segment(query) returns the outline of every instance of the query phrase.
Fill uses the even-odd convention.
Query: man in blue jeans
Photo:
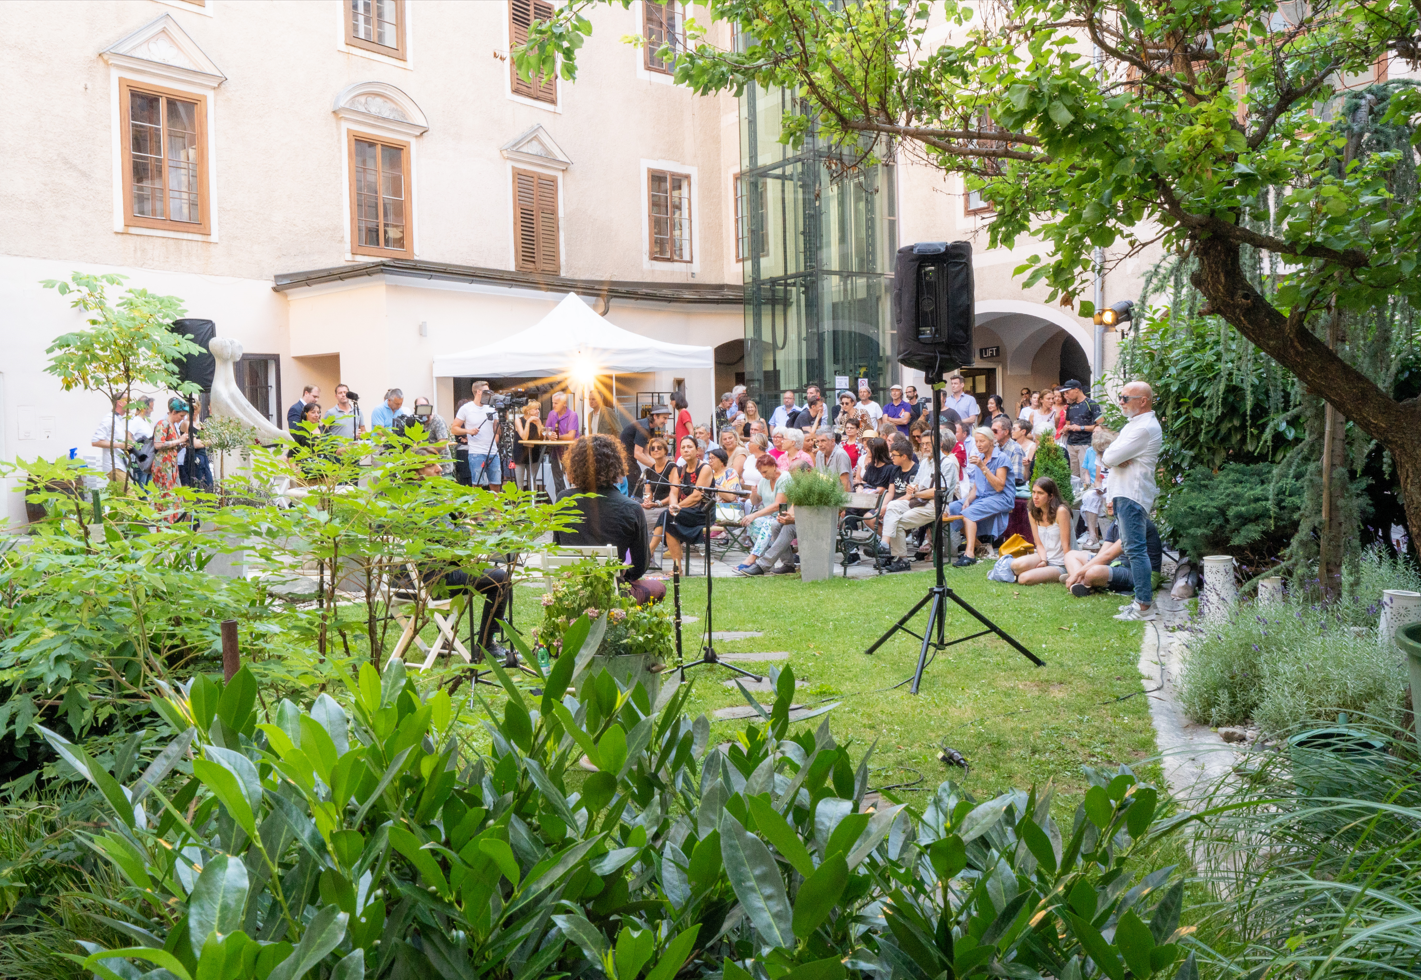
[[[1162,445],[1162,431],[1153,409],[1153,392],[1145,382],[1131,382],[1123,387],[1118,397],[1122,411],[1129,420],[1114,443],[1105,452],[1101,461],[1109,468],[1108,486],[1126,557],[1131,569],[1135,600],[1115,618],[1124,621],[1146,621],[1158,619],[1158,613],[1153,604],[1153,589],[1147,541],[1148,516],[1158,494],[1155,474]]]

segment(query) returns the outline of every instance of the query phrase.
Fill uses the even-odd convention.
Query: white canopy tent
[[[649,338],[619,327],[596,313],[571,291],[553,310],[535,324],[486,346],[433,358],[435,377],[541,377],[591,368],[598,373],[629,373],[713,368],[713,348],[675,344]]]
[[[567,373],[583,399],[581,420],[586,421],[585,390],[597,374],[612,374],[614,391],[616,374],[703,369],[714,369],[714,355],[711,347],[676,344],[649,338],[619,327],[597,314],[574,293],[569,292],[553,310],[533,325],[482,347],[433,358],[435,377],[548,377]]]

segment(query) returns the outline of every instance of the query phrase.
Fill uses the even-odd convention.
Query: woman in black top
[[[653,554],[660,545],[663,532],[663,519],[667,509],[672,487],[678,480],[674,461],[668,458],[668,444],[664,436],[652,436],[647,445],[647,451],[653,461],[653,465],[645,470],[643,475],[642,502],[647,525],[652,532],[650,548]]]
[[[319,478],[319,466],[314,465],[314,459],[320,455],[317,448],[320,438],[323,434],[321,406],[316,402],[311,402],[302,409],[300,421],[289,430],[294,444],[288,451],[287,456],[299,469],[306,480],[314,480]]]
[[[680,450],[685,463],[678,471],[678,481],[672,488],[669,507],[663,521],[666,531],[667,549],[674,561],[679,563],[682,555],[682,544],[695,544],[704,534],[708,506],[708,490],[713,478],[713,470],[702,458],[699,446],[693,435],[681,439]]]
[[[890,460],[886,441],[879,437],[873,437],[867,440],[867,447],[869,451],[869,458],[864,465],[862,475],[858,488],[866,492],[879,493],[891,485],[895,468]]]
[[[534,460],[541,462],[540,455],[537,450],[544,447],[529,447],[522,445],[525,440],[539,441],[543,438],[542,423],[539,416],[540,406],[538,402],[530,400],[514,422],[517,435],[513,450],[513,460],[518,478],[518,485],[527,489],[532,489]]]
[[[648,563],[645,511],[634,501],[617,491],[615,485],[626,473],[625,456],[617,439],[604,435],[590,435],[577,439],[565,455],[568,477],[579,494],[594,494],[573,498],[573,509],[580,513],[582,519],[568,529],[555,532],[555,543],[562,545],[613,545],[627,567],[620,577],[626,589],[639,605],[658,601],[666,595],[664,582],[643,580]]]

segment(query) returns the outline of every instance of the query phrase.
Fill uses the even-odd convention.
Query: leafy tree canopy
[[[787,124],[784,139],[794,143],[813,125],[821,138],[885,156],[894,145],[920,153],[946,171],[961,173],[995,205],[989,244],[1011,247],[1030,236],[1046,246],[1016,269],[1027,285],[1044,282],[1059,301],[1073,305],[1094,270],[1092,250],[1105,247],[1113,264],[1155,246],[1190,256],[1206,313],[1220,316],[1391,450],[1416,536],[1421,529],[1421,407],[1414,398],[1400,402],[1323,341],[1334,318],[1417,296],[1417,238],[1421,229],[1412,194],[1397,195],[1398,173],[1414,173],[1413,147],[1362,153],[1359,140],[1372,110],[1414,133],[1421,91],[1402,87],[1383,102],[1362,99],[1353,112],[1341,113],[1340,91],[1369,81],[1379,60],[1399,59],[1399,67],[1421,60],[1421,9],[1404,0],[1321,0],[1311,3],[1270,0],[1006,0],[982,5],[908,0],[710,0],[709,19],[732,25],[736,44],[717,46],[724,33],[690,22],[684,51],[674,52],[676,81],[701,94],[777,85],[797,95],[806,110]],[[574,0],[531,31],[529,44],[515,55],[521,71],[553,69],[574,79],[578,49],[592,29],[586,13],[595,0]],[[1264,295],[1244,275],[1244,250],[1256,250],[1277,259],[1277,284]]]

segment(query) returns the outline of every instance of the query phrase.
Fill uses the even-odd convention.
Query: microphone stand
[[[719,659],[714,647],[713,614],[713,580],[711,564],[711,536],[715,515],[716,499],[721,494],[731,494],[741,497],[750,497],[750,491],[723,490],[707,487],[710,492],[706,507],[706,519],[704,529],[705,567],[707,595],[706,600],[706,642],[700,658],[689,663],[682,661],[678,666],[683,681],[687,669],[702,666],[720,666],[757,681],[762,680],[762,676]],[[680,632],[679,595],[679,562],[673,564],[673,578],[676,584],[677,614],[678,658],[682,658],[679,643]]]
[[[1043,661],[964,600],[946,585],[944,570],[942,521],[944,489],[942,483],[941,431],[939,421],[943,372],[940,364],[935,371],[927,373],[926,379],[933,389],[931,436],[935,480],[934,484],[932,536],[935,574],[935,583],[911,609],[865,651],[866,656],[874,653],[900,630],[921,640],[920,653],[911,683],[911,693],[918,694],[923,674],[929,662],[929,650],[937,651],[987,634],[996,634],[1037,666],[1046,666]],[[987,628],[951,641],[946,641],[944,634],[946,603],[949,599]],[[925,606],[929,606],[928,621],[923,634],[918,634],[906,625]]]

